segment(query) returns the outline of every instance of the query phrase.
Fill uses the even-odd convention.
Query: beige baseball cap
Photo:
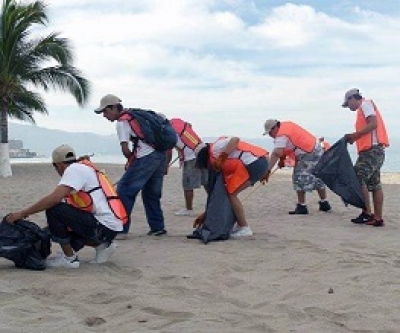
[[[100,101],[100,106],[93,111],[98,114],[99,114],[103,112],[106,107],[110,105],[114,105],[118,104],[122,102],[121,99],[116,96],[112,94],[106,94]]]
[[[64,144],[54,149],[52,153],[52,163],[59,163],[63,162],[74,161],[77,159],[76,154],[72,147],[68,145]]]
[[[268,134],[271,130],[273,128],[278,124],[278,120],[274,119],[269,119],[265,121],[264,126],[265,131],[264,131],[263,135],[264,135]]]
[[[342,103],[342,107],[346,108],[347,106],[348,108],[348,99],[352,96],[358,94],[360,94],[361,95],[359,91],[359,89],[355,88],[348,90],[345,94],[344,98],[344,102]]]

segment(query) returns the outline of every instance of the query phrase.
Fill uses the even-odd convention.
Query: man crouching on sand
[[[49,230],[53,241],[59,243],[63,252],[60,256],[48,259],[45,264],[50,267],[78,268],[80,263],[76,253],[86,245],[94,247],[96,252],[92,263],[105,263],[115,251],[114,237],[123,229],[123,223],[127,220],[125,210],[120,200],[116,196],[112,186],[107,186],[108,181],[104,174],[97,169],[88,159],[77,159],[75,152],[69,145],[62,145],[54,150],[52,154],[52,164],[61,178],[57,187],[49,194],[30,206],[19,211],[9,214],[6,218],[7,222],[11,223],[39,212],[45,211]]]

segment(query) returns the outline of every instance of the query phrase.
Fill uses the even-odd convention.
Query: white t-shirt
[[[129,142],[131,137],[137,137],[136,133],[133,131],[128,121],[127,120],[123,120],[121,121],[117,121],[116,130],[117,128],[117,133],[120,143],[125,142]],[[137,150],[136,153],[136,157],[139,158],[150,154],[154,152],[154,148],[142,140],[138,140]]]
[[[369,117],[370,116],[376,116],[376,114],[374,106],[372,102],[368,100],[364,100],[361,105],[361,109],[363,113],[365,118]],[[372,131],[372,144],[374,145],[378,144],[377,135],[376,129]]]
[[[228,158],[240,158],[244,165],[248,165],[252,163],[258,159],[258,157],[256,157],[252,154],[248,152],[243,152],[240,150],[236,149],[230,154],[229,154]],[[232,137],[227,137],[225,138],[219,139],[212,145],[212,149],[211,152],[213,156],[213,157],[217,158],[225,149]]]
[[[180,150],[183,149],[184,160],[185,162],[188,161],[192,160],[196,158],[195,152],[192,149],[185,145],[179,136],[178,134],[177,136],[177,140],[176,147],[180,149]]]
[[[290,150],[294,152],[296,156],[301,155],[307,153],[307,152],[295,146],[289,138],[288,136],[284,135],[277,137],[274,140],[274,148],[281,148]],[[316,146],[320,143],[316,142]]]
[[[76,191],[81,191],[87,192],[95,188],[100,186],[95,172],[91,167],[78,163],[73,163],[66,168],[59,182],[59,185],[64,185],[72,188]],[[122,221],[116,218],[109,206],[103,191],[100,188],[90,193],[93,200],[93,215],[101,224],[114,231],[122,231],[123,227]]]

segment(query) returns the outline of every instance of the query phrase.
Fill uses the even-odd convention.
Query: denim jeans
[[[164,229],[164,218],[161,206],[161,200],[164,174],[166,170],[166,153],[162,151],[155,151],[150,154],[134,160],[132,164],[128,168],[118,183],[117,192],[127,212],[129,220],[124,226],[122,233],[128,233],[131,222],[131,215],[137,194],[141,191],[142,198],[148,223],[151,231],[158,231]]]

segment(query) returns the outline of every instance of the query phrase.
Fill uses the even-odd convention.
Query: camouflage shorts
[[[385,159],[385,154],[384,147],[376,145],[370,149],[366,151],[360,152],[358,158],[354,167],[357,177],[362,185],[367,186],[368,190],[372,191],[381,189],[380,171]]]
[[[322,147],[318,146],[312,153],[299,155],[296,158],[296,164],[294,168],[292,177],[293,185],[294,190],[307,192],[312,191],[318,189],[322,189],[326,186],[320,179],[315,177],[312,172],[322,155],[323,151]]]

